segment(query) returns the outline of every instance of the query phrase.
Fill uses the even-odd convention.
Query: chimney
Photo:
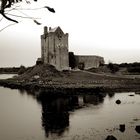
[[[47,34],[48,32],[48,27],[46,25],[44,28],[44,34]]]

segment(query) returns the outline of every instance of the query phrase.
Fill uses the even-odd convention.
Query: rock
[[[125,130],[125,124],[120,124],[120,126],[119,130],[122,132],[126,131]]]
[[[140,119],[136,118],[134,119],[132,120],[134,121],[139,121]]]
[[[120,100],[116,100],[116,104],[121,104],[121,101]]]
[[[107,136],[108,137],[104,140],[117,140],[117,138],[116,138],[112,135],[111,135]]]
[[[129,96],[134,96],[134,94],[130,94]]]
[[[38,75],[34,75],[33,78],[35,79],[39,79],[41,77]]]
[[[139,133],[140,135],[140,125],[137,125],[135,129],[137,133]]]

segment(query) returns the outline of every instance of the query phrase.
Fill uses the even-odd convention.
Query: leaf
[[[43,8],[47,8],[50,12],[55,13],[55,12],[54,8],[53,8],[46,6]]]
[[[37,25],[41,25],[42,24],[37,21],[38,20],[33,20]]]

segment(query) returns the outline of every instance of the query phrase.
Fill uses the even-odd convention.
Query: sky
[[[41,56],[41,45],[40,36],[43,32],[43,26],[53,27],[60,26],[65,33],[69,33],[69,51],[73,51],[75,54],[88,55],[98,55],[104,57],[106,63],[110,62],[117,63],[123,63],[140,62],[140,1],[138,0],[74,0],[38,0],[38,2],[33,2],[29,5],[22,3],[17,5],[19,10],[8,12],[11,14],[34,17],[39,22],[43,24],[37,26],[32,19],[12,17],[20,22],[20,23],[12,25],[5,29],[0,32],[0,67],[18,66],[22,65],[29,66],[35,65],[36,59]],[[24,8],[39,8],[45,6],[49,6],[54,8],[56,12],[55,14],[49,12],[44,8],[37,10],[21,10],[20,4]],[[6,26],[13,23],[4,19],[0,20],[0,30]],[[20,13],[24,11],[24,15]]]

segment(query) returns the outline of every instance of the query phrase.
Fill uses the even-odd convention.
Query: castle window
[[[59,40],[61,40],[62,36],[62,32],[60,31],[59,30],[56,34]]]

